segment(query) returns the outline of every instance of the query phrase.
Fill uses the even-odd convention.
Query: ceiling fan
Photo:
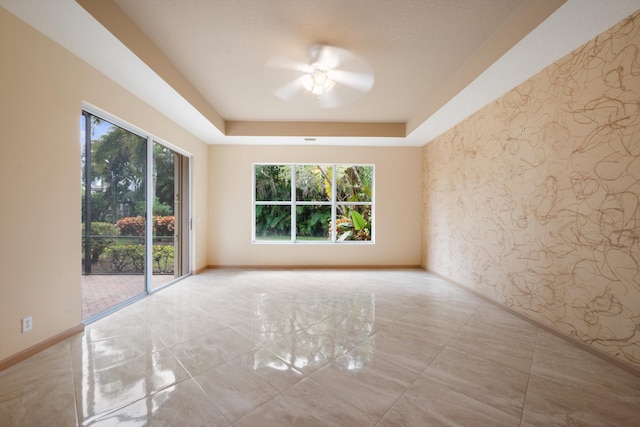
[[[282,56],[274,56],[265,64],[274,95],[283,100],[301,103],[314,103],[321,108],[335,108],[362,97],[372,88],[374,81],[373,70],[367,61],[347,50],[337,47],[319,44],[314,44],[307,49],[307,62],[301,61]]]

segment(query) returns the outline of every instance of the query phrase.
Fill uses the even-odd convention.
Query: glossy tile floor
[[[640,426],[640,379],[422,271],[288,271],[216,270],[193,276],[86,327],[86,331],[0,373],[0,426],[330,426]]]

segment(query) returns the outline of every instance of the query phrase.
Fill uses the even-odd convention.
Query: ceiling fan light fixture
[[[369,92],[374,82],[373,71],[369,63],[362,58],[344,49],[327,45],[314,44],[307,49],[307,62],[281,56],[272,56],[265,66],[269,70],[266,75],[275,88],[272,93],[281,100],[295,102],[299,105],[309,106],[313,105],[324,109],[335,108],[354,101]]]
[[[303,77],[303,85],[308,91],[317,96],[321,96],[330,91],[335,85],[335,81],[330,78],[330,70],[323,67],[318,64],[313,64],[309,72]]]

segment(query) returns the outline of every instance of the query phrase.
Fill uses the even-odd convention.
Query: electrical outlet
[[[33,326],[32,316],[29,316],[22,319],[22,331],[23,333],[31,330]]]

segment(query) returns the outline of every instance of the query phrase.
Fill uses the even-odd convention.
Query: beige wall
[[[420,264],[421,215],[420,148],[329,147],[307,146],[209,146],[209,186],[210,190],[209,209],[208,262],[210,266],[415,266]],[[364,163],[375,164],[375,245],[289,244],[252,244],[251,228],[252,214],[252,168],[254,162]]]
[[[640,47],[640,12],[541,72],[423,148],[424,217],[423,264],[430,269],[557,330],[574,337],[635,367],[640,367],[640,67],[638,55]]]
[[[195,268],[206,266],[206,243],[198,236],[206,236],[207,146],[86,64],[0,7],[0,10],[0,163],[0,361],[81,323],[80,258],[80,116],[83,100],[193,154],[195,220]],[[21,334],[21,317],[33,316],[33,331]]]

